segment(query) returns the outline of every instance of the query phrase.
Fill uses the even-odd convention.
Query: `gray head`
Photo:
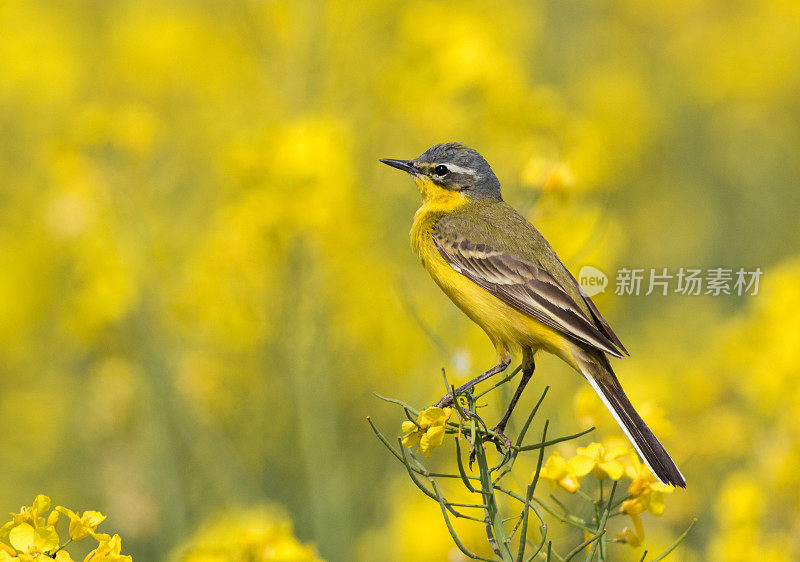
[[[381,162],[405,171],[418,178],[431,180],[435,184],[445,189],[461,192],[470,197],[484,199],[501,199],[500,183],[488,163],[477,151],[462,144],[453,142],[435,145],[413,160],[382,159]]]

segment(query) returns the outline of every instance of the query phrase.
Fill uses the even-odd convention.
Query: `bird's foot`
[[[505,427],[498,424],[492,431],[494,434],[494,442],[498,452],[504,455],[501,465],[505,463],[510,456],[512,448],[511,440],[503,433]]]
[[[469,420],[475,420],[483,427],[484,431],[488,432],[488,428],[485,422],[476,413],[462,405],[460,405],[459,411],[463,417]]]

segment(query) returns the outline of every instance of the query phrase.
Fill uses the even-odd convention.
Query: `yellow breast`
[[[415,252],[436,283],[459,308],[485,331],[499,352],[516,350],[527,346],[535,350],[544,349],[560,355],[567,351],[563,336],[551,328],[502,301],[451,267],[440,254],[433,241],[433,230],[438,220],[445,214],[467,203],[462,194],[434,186],[420,185],[424,203],[416,213],[411,233],[412,243]],[[437,193],[434,189],[439,190],[447,193]]]

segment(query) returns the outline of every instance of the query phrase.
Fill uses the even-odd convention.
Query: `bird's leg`
[[[461,386],[451,393],[448,393],[444,396],[436,403],[436,407],[444,407],[454,403],[454,398],[473,388],[474,386],[492,376],[502,372],[508,367],[511,361],[511,357],[507,350],[499,350],[499,363],[495,366]],[[460,408],[466,418],[475,420],[481,424],[488,434],[488,429],[484,421],[474,412],[464,407]],[[474,449],[470,455],[470,469],[475,458],[475,452]]]
[[[503,448],[506,454],[511,450],[511,442],[503,433],[510,417],[525,387],[531,378],[535,369],[535,365],[532,352],[525,350],[523,360],[523,367],[521,379],[508,407],[501,420],[493,430],[498,438],[503,442]],[[499,446],[497,451],[503,452]]]
[[[511,359],[509,354],[505,354],[501,356],[499,364],[490,369],[461,386],[455,390],[455,395],[457,396],[471,389],[477,384],[494,375],[502,372],[507,368],[510,363]],[[444,407],[453,403],[453,393],[449,393],[444,396],[436,403],[436,407]]]

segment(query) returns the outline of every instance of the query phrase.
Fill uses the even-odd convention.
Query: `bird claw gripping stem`
[[[504,455],[503,461],[501,462],[500,466],[506,462],[510,456],[512,445],[511,441],[503,432],[503,428],[497,426],[492,431],[494,434],[493,439],[498,452]]]

